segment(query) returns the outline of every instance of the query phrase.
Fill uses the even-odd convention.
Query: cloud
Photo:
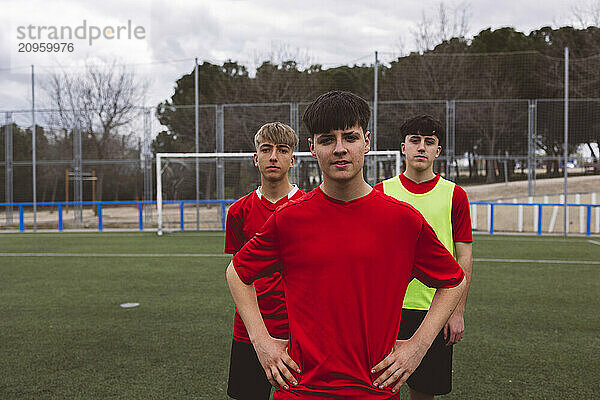
[[[118,0],[94,1],[57,0],[51,3],[40,0],[11,0],[3,3],[3,12],[0,16],[0,69],[18,65],[9,56],[15,53],[6,39],[14,36],[11,25],[25,23],[80,23],[84,17],[91,23],[104,24],[119,24],[130,20],[147,28],[147,38],[142,42],[121,41],[81,47],[74,54],[46,55],[37,69],[40,73],[54,65],[70,66],[83,64],[90,59],[115,59],[119,62],[136,64],[133,68],[151,83],[146,104],[154,105],[171,96],[176,79],[193,70],[193,57],[219,64],[229,58],[251,67],[267,58],[288,55],[328,66],[351,63],[373,63],[375,49],[381,52],[379,57],[391,59],[402,45],[409,51],[413,43],[410,31],[421,18],[422,11],[435,12],[439,0],[404,1],[386,0],[368,2],[355,0],[305,0],[301,2],[282,2],[278,0],[154,0],[150,2],[139,0],[125,2]],[[499,2],[495,0],[470,0],[471,17],[470,21],[471,33],[475,34],[487,27],[514,26],[517,30],[526,31],[550,24],[560,15],[567,15],[569,3],[559,0],[534,1],[510,0]],[[25,106],[29,92],[26,75],[18,77],[0,71],[0,109]],[[163,64],[149,64],[156,61],[189,59],[190,60]],[[447,1],[446,5],[451,6],[457,2]]]

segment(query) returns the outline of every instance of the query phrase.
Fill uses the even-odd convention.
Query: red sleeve
[[[472,228],[471,223],[469,203],[466,192],[460,186],[456,185],[455,186],[453,193],[451,217],[452,217],[453,237],[454,242],[472,242]]]
[[[446,288],[457,286],[462,280],[464,276],[463,270],[453,257],[439,240],[430,225],[423,219],[423,225],[417,241],[415,252],[415,259],[413,271],[413,276],[429,287]]]
[[[231,206],[227,215],[226,222],[225,249],[225,253],[234,254],[238,252],[243,246],[245,241],[243,232],[242,225],[238,219],[231,211]]]
[[[384,193],[384,191],[383,182],[380,182],[373,186],[374,189],[379,191],[380,192]]]
[[[238,275],[245,284],[250,284],[257,279],[270,274],[281,269],[276,221],[276,212],[269,217],[269,218],[258,233],[245,244],[235,255],[233,259],[233,264]]]

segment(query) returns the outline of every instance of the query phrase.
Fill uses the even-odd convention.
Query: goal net
[[[224,230],[227,208],[236,200],[260,186],[260,176],[253,162],[253,153],[156,153],[156,175],[157,211],[158,233],[186,230]],[[364,173],[366,181],[373,185],[400,172],[401,164],[401,156],[399,151],[371,151],[365,155]],[[290,182],[307,192],[321,184],[321,176],[317,161],[312,156],[310,152],[296,152],[296,162],[290,172]]]

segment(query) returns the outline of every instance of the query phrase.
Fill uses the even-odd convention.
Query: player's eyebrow
[[[411,134],[406,135],[409,139],[417,137],[426,139],[431,139],[437,137],[433,134],[428,134],[415,133]]]
[[[318,139],[326,137],[332,137],[335,135],[329,132],[325,132],[327,133],[316,134],[316,139]]]

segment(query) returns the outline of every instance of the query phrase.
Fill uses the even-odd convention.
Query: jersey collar
[[[297,185],[294,184],[292,188],[289,193],[288,192],[287,198],[290,199],[294,196],[299,189]],[[262,200],[262,194],[259,186],[256,190],[256,194],[260,200],[261,198]]]

